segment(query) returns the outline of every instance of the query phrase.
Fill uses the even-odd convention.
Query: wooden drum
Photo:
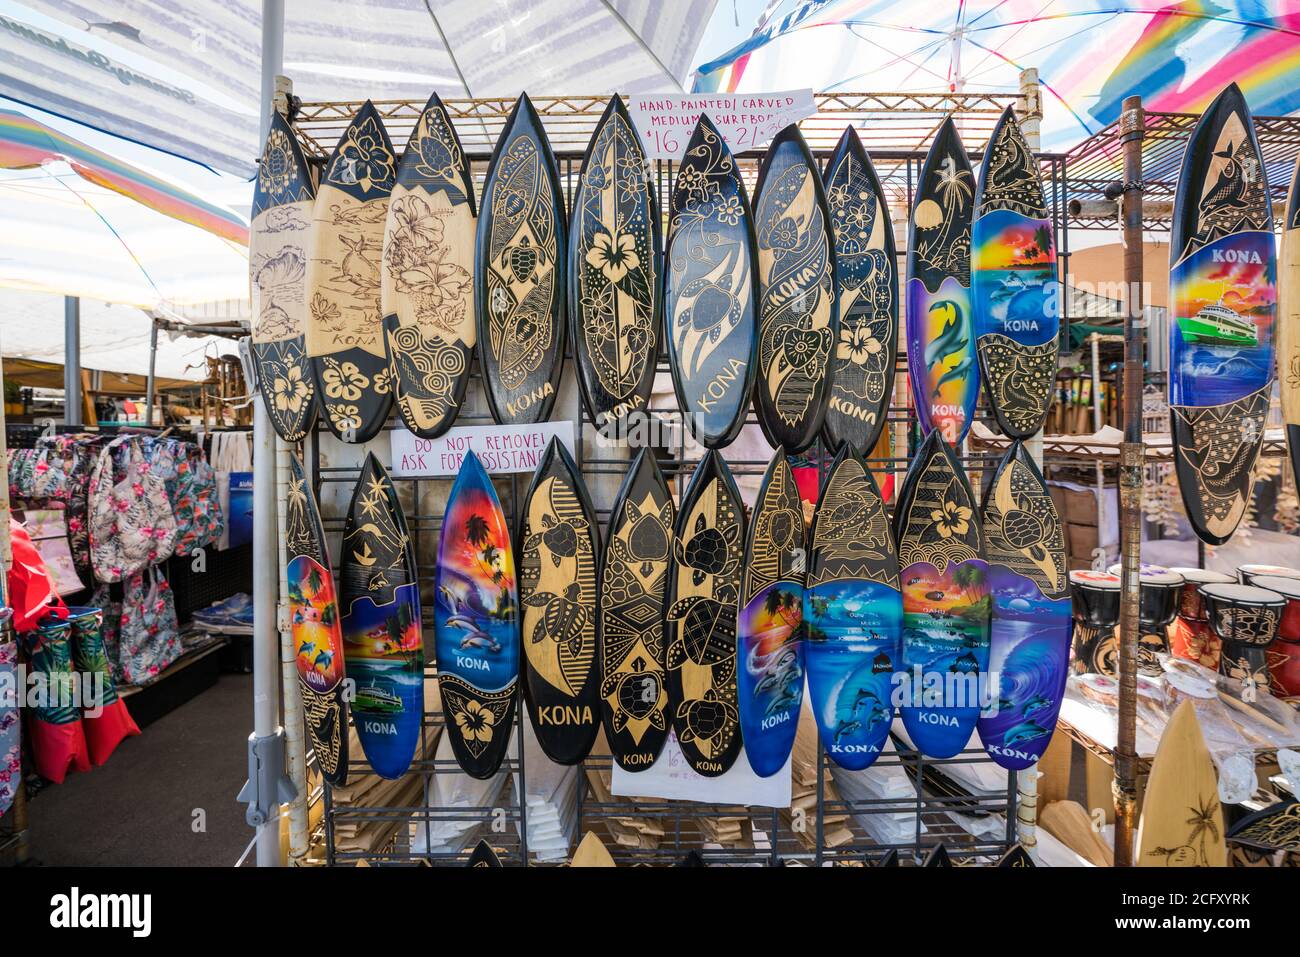
[[[1167,629],[1177,613],[1180,595],[1184,582],[1183,575],[1161,566],[1142,563],[1139,568],[1139,617],[1138,664],[1140,673],[1158,677],[1162,672],[1158,655],[1169,654]],[[1108,569],[1109,573],[1119,576],[1123,566],[1117,563]]]
[[[1094,673],[1114,676],[1117,672],[1115,631],[1120,611],[1120,578],[1110,573],[1088,570],[1070,571],[1072,609],[1075,622],[1072,647],[1072,669],[1076,674]]]
[[[1236,584],[1207,584],[1200,587],[1212,628],[1223,644],[1218,673],[1244,682],[1253,681],[1257,688],[1271,692],[1271,678],[1267,663],[1266,649],[1276,637],[1287,600],[1277,592],[1258,587]]]
[[[1169,649],[1171,655],[1195,662],[1212,670],[1217,670],[1220,656],[1221,645],[1218,637],[1210,627],[1200,586],[1208,584],[1233,584],[1235,579],[1228,574],[1195,567],[1175,567],[1168,570],[1181,576],[1185,582],[1180,590],[1179,604],[1175,618],[1168,629]]]
[[[1240,584],[1247,585],[1255,585],[1255,579],[1262,576],[1287,578],[1300,580],[1300,569],[1266,564],[1247,564],[1239,567],[1237,571],[1237,579]]]
[[[1296,579],[1270,576],[1258,576],[1254,578],[1254,586],[1282,594],[1287,603],[1280,620],[1277,637],[1268,647],[1266,656],[1275,694],[1287,697],[1300,696],[1300,580]]]

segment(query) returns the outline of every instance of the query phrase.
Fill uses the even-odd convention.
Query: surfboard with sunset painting
[[[520,665],[519,609],[510,531],[491,480],[475,454],[467,451],[448,499],[439,541],[434,615],[439,686],[448,734],[459,765],[470,776],[484,780],[495,774],[504,759],[512,730]]]
[[[1278,284],[1277,360],[1283,416],[1287,426],[1287,437],[1294,474],[1300,475],[1300,157],[1298,157],[1292,178],[1285,210],[1280,253]]]
[[[318,507],[299,458],[290,454],[290,482],[286,500],[286,538],[288,597],[291,629],[306,729],[323,778],[335,787],[346,784],[348,772],[348,703],[344,696],[345,658],[336,589]]]
[[[1263,160],[1246,100],[1234,82],[1216,98],[1197,123],[1186,146],[1175,199],[1171,232],[1169,399],[1177,476],[1183,503],[1194,531],[1207,544],[1220,545],[1232,536],[1246,510],[1253,485],[1252,473],[1262,445],[1273,382],[1277,266],[1271,206]]]

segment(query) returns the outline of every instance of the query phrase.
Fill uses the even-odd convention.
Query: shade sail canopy
[[[59,363],[20,358],[4,357],[3,362],[3,373],[6,384],[46,389],[59,390],[64,389],[64,366]],[[147,394],[147,376],[142,374],[124,373],[107,370],[90,369],[92,389],[100,394],[133,397]],[[196,384],[193,380],[159,377],[156,381],[156,387],[160,392],[192,387]]]

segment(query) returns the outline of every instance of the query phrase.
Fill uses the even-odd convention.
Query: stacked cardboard
[[[817,841],[817,785],[819,772],[824,776],[825,802],[837,802],[841,799],[830,772],[820,770],[820,754],[816,724],[807,697],[805,697],[792,754],[792,799],[790,808],[781,811],[786,826],[807,849],[814,849]],[[853,837],[848,825],[848,816],[840,812],[827,813],[823,821],[825,845],[833,848],[849,843]]]

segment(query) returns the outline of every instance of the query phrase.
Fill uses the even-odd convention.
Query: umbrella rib
[[[424,0],[425,5],[441,41],[467,97],[473,98],[474,95],[462,70],[436,14],[433,10],[428,0]]]
[[[646,53],[677,89],[684,92],[684,86],[654,51],[636,31],[631,28],[624,18],[611,4],[608,0],[601,0],[602,4],[640,48]]]

